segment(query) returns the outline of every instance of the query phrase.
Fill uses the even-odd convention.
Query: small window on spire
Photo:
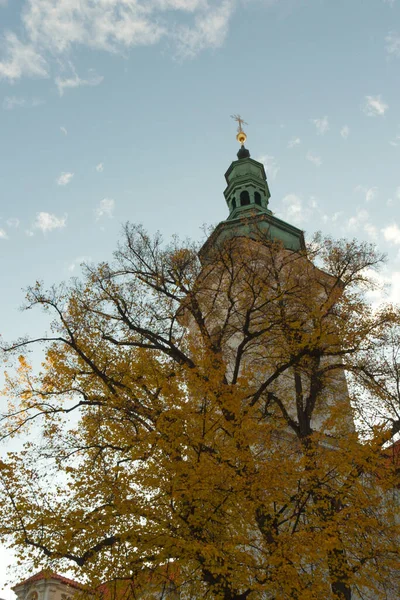
[[[255,192],[254,196],[255,202],[257,205],[261,206],[261,196],[259,192]]]
[[[240,194],[240,204],[241,206],[245,206],[250,204],[250,199],[249,192],[247,191],[242,191]]]
[[[233,211],[236,207],[236,200],[234,197],[231,202],[232,209]]]

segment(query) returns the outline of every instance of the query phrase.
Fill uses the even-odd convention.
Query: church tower
[[[200,252],[201,259],[205,262],[213,246],[218,245],[230,238],[237,237],[244,237],[256,240],[260,238],[282,243],[285,249],[293,251],[300,251],[305,249],[304,235],[302,230],[276,217],[269,208],[270,191],[268,186],[266,174],[263,164],[251,158],[250,152],[244,145],[247,137],[242,128],[243,120],[235,114],[234,118],[239,122],[237,138],[241,146],[237,154],[237,160],[233,161],[225,174],[227,186],[224,193],[229,212],[227,219],[219,224],[203,246]]]
[[[225,174],[227,186],[223,192],[229,212],[227,219],[219,223],[198,252],[203,268],[202,277],[207,293],[202,295],[201,301],[207,324],[226,361],[228,381],[234,381],[237,374],[253,369],[254,381],[262,381],[266,373],[279,369],[279,365],[289,361],[290,343],[285,337],[285,326],[280,321],[279,304],[283,305],[288,323],[301,323],[292,339],[309,339],[312,346],[315,314],[321,315],[341,292],[334,277],[318,268],[307,255],[303,231],[275,216],[269,207],[270,193],[264,165],[253,159],[245,145],[247,137],[242,128],[243,118],[234,115],[239,124],[236,138],[241,145],[236,160],[232,162]],[[287,404],[287,416],[293,424],[308,421],[307,432],[318,431],[336,436],[340,423],[327,427],[326,420],[333,407],[342,406],[342,422],[340,426],[345,433],[354,431],[354,423],[345,374],[342,369],[333,370],[324,380],[324,393],[310,412],[304,397],[312,395],[312,379],[307,367],[297,369],[289,367],[270,389],[270,395],[284,394]],[[239,275],[247,260],[253,278],[260,277],[261,287],[250,291],[245,275]],[[235,264],[230,274],[225,271],[224,251],[230,255],[230,264]],[[335,362],[331,357],[318,358],[321,369]],[[327,333],[332,345],[339,348],[341,341]],[[269,334],[261,335],[253,333],[263,326]],[[329,316],[320,328],[328,330]],[[300,402],[296,387],[302,386]],[[258,311],[257,303],[264,307]],[[234,363],[242,365],[235,369]]]

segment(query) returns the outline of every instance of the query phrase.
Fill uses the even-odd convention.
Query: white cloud
[[[44,233],[56,229],[62,228],[66,226],[67,217],[66,213],[63,217],[57,217],[56,215],[45,212],[38,212],[33,227],[39,229]],[[26,233],[31,236],[32,232],[30,231]]]
[[[358,229],[366,223],[369,219],[369,212],[363,209],[358,209],[356,215],[353,216],[348,219],[347,224],[347,229],[351,231],[354,231]]]
[[[81,0],[77,2],[69,0],[30,0],[29,7],[23,18],[26,33],[32,42],[55,55],[68,55],[72,48],[79,45],[114,52],[138,45],[147,45],[156,43],[165,32],[164,28],[158,24],[161,14],[176,10],[182,10],[186,12],[192,8],[198,8],[199,2],[192,0],[124,0]]]
[[[62,172],[58,178],[57,177],[56,183],[60,186],[64,186],[68,184],[72,179],[74,175],[74,173],[68,172]]]
[[[21,107],[25,106],[26,102],[26,99],[22,97],[10,96],[8,96],[3,99],[2,107],[6,110],[11,110],[15,108],[16,107]]]
[[[306,216],[304,212],[303,202],[300,196],[293,194],[288,194],[283,198],[282,203],[284,210],[284,217],[290,222],[297,224],[303,223]]]
[[[104,168],[104,164],[102,162],[98,164],[97,163],[96,168],[95,166],[97,172],[103,172]]]
[[[328,118],[326,115],[325,117],[317,119],[312,119],[312,121],[316,127],[318,135],[324,135],[330,128]]]
[[[374,96],[365,96],[365,102],[363,106],[363,112],[368,116],[383,116],[388,108],[389,108],[387,104],[383,101],[381,95],[373,97]]]
[[[397,272],[392,272],[391,276],[390,287],[389,301],[398,304],[396,305],[400,304],[400,271],[395,271]]]
[[[66,127],[62,126],[60,126],[60,130],[65,136],[68,135],[68,131],[67,131]]]
[[[20,22],[16,24],[15,30],[21,33],[19,38],[13,30],[4,35],[4,57],[0,65],[0,77],[14,81],[22,77],[47,77],[54,67],[57,86],[61,95],[68,88],[84,85],[97,85],[100,81],[99,76],[81,78],[75,74],[66,77],[64,69],[76,49],[84,47],[114,53],[126,54],[126,50],[138,46],[150,46],[164,40],[172,50],[171,55],[189,59],[206,48],[217,48],[223,44],[227,34],[230,20],[236,4],[234,0],[47,0],[26,0]]]
[[[367,234],[369,238],[376,241],[378,238],[378,232],[377,227],[373,225],[369,222],[368,222],[364,224],[364,230]]]
[[[282,213],[283,218],[289,222],[300,226],[311,218],[317,216],[315,215],[321,216],[321,210],[320,210],[317,198],[313,196],[310,197],[306,203],[299,195],[291,193],[285,196],[282,200],[283,214]]]
[[[397,134],[393,141],[388,142],[391,144],[391,145],[396,147],[400,145],[400,134]]]
[[[0,0],[0,7],[4,7],[7,6],[8,0]]]
[[[334,222],[338,222],[336,221],[342,216],[343,212],[342,211],[338,211],[334,213],[331,219],[333,223]]]
[[[256,159],[260,162],[263,163],[266,171],[267,177],[268,177],[272,180],[274,180],[279,172],[280,168],[274,156],[270,155],[263,155]]]
[[[96,220],[97,220],[104,216],[111,218],[113,217],[113,212],[115,207],[115,203],[114,199],[104,198],[105,199],[101,200],[98,206],[95,210]]]
[[[321,214],[317,198],[313,196],[310,197],[307,202],[304,202],[301,196],[292,193],[287,195],[282,199],[283,213],[283,218],[291,223],[298,225],[300,225],[307,221],[313,216]]]
[[[91,261],[91,257],[89,256],[81,256],[79,257],[78,257],[69,264],[67,268],[69,272],[73,273],[77,267],[79,267],[82,263],[86,263]]]
[[[7,226],[11,228],[18,228],[20,223],[20,220],[17,218],[8,218],[6,222]]]
[[[288,148],[292,149],[293,148],[301,143],[301,139],[297,137],[296,138],[292,138],[288,143]]]
[[[367,271],[366,275],[368,276],[375,285],[375,289],[368,291],[367,294],[373,306],[378,307],[383,302],[400,303],[400,271],[392,271],[386,266],[379,272],[373,270]]]
[[[308,203],[308,206],[313,210],[319,209],[319,206],[317,198],[313,196],[310,196]]]
[[[0,79],[4,78],[12,82],[24,76],[44,78],[48,76],[48,69],[46,60],[38,53],[32,44],[23,44],[13,32],[7,32],[4,37],[5,55],[5,59],[0,62]]]
[[[373,187],[366,190],[365,201],[368,203],[372,202],[376,197],[377,195],[377,187]]]
[[[378,235],[378,231],[375,225],[372,224],[370,220],[370,215],[367,210],[358,208],[356,214],[349,218],[345,226],[345,228],[349,233],[354,234],[354,232],[364,232],[368,238],[374,241],[377,241]]]
[[[292,193],[287,195],[281,201],[282,211],[279,216],[289,222],[301,226],[312,219],[314,222],[318,219],[325,223],[330,220],[335,221],[341,213],[337,213],[332,219],[326,215],[324,215],[320,208],[318,199],[314,196],[310,196],[308,200],[304,200],[301,195]]]
[[[326,223],[330,222],[335,223],[339,220],[338,219],[342,217],[343,213],[342,211],[338,211],[331,215],[323,214],[322,217],[323,222]]]
[[[63,96],[65,89],[71,89],[82,86],[97,86],[103,81],[104,77],[91,72],[87,79],[83,79],[75,73],[71,76],[66,78],[58,77],[55,78],[55,82],[59,92],[60,97]]]
[[[21,108],[22,107],[36,107],[44,103],[43,99],[35,98],[27,99],[23,97],[11,96],[7,96],[3,99],[2,108],[6,110],[12,110],[17,107]]]
[[[206,48],[216,48],[221,46],[225,40],[228,30],[229,21],[233,13],[234,3],[230,0],[223,0],[221,3],[207,9],[196,15],[193,26],[178,26],[172,36],[177,44],[177,51],[178,55],[184,58],[191,58]]]
[[[341,128],[340,133],[340,134],[343,139],[347,139],[348,135],[349,137],[350,130],[348,126],[346,125],[345,125]]]
[[[306,156],[306,159],[311,162],[316,166],[318,167],[321,166],[322,162],[322,161],[321,157],[318,156],[313,154],[309,151]]]
[[[376,199],[376,198],[378,194],[378,188],[375,186],[368,188],[361,185],[357,185],[354,191],[363,193],[365,197],[365,203],[369,203]]]
[[[8,237],[8,236],[5,230],[0,228],[0,239],[7,239]]]
[[[385,39],[386,43],[386,51],[391,55],[398,57],[400,57],[400,35],[394,32],[390,32],[386,37]]]
[[[395,223],[393,223],[393,224],[386,227],[381,230],[384,236],[385,240],[391,243],[398,245],[400,245],[400,230],[399,226]]]

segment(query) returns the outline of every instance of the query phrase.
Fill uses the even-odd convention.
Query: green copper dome
[[[246,237],[257,240],[261,238],[281,242],[286,249],[294,251],[299,251],[305,248],[304,236],[303,231],[292,225],[275,217],[269,207],[270,193],[265,172],[264,165],[250,157],[250,152],[242,145],[237,155],[239,160],[233,161],[225,174],[227,186],[224,192],[225,199],[228,206],[229,212],[227,219],[219,224],[203,246],[200,252],[200,257],[205,260],[214,245],[222,243],[227,239],[234,237]]]

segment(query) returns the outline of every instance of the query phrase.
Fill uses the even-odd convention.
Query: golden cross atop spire
[[[238,122],[238,132],[243,132],[242,125],[242,124],[247,125],[249,124],[243,120],[240,115],[236,114],[232,115],[231,114],[231,118]]]
[[[247,137],[243,130],[242,125],[247,125],[249,124],[243,120],[240,115],[236,114],[233,115],[231,115],[231,119],[232,117],[238,124],[238,128],[237,130],[238,132],[236,137],[239,142],[243,145],[247,138]]]

